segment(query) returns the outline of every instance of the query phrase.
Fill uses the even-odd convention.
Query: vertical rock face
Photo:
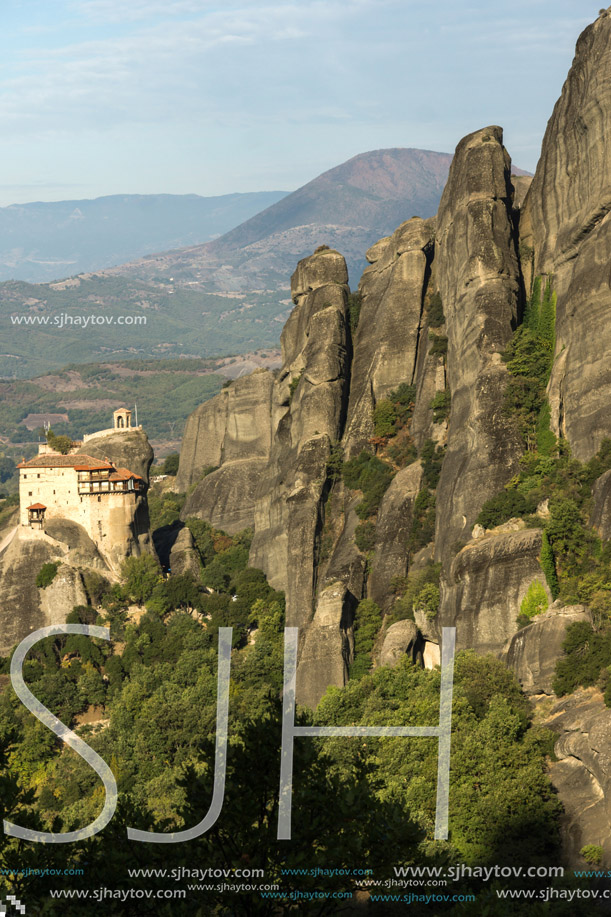
[[[261,369],[236,381],[190,415],[186,425],[176,486],[179,491],[193,489],[188,496],[184,509],[183,517],[200,516],[232,534],[254,524],[255,494],[261,478],[266,472],[271,450],[271,404],[274,376],[269,371]]]
[[[554,287],[557,291],[556,358],[549,387],[553,426],[570,441],[574,455],[583,461],[595,453],[603,437],[611,435],[611,414],[608,409],[611,392],[611,365],[607,356],[611,347],[611,296],[609,264],[611,241],[611,84],[609,77],[611,65],[611,16],[607,10],[582,33],[577,44],[574,61],[547,128],[536,173],[526,199],[520,233],[525,246],[533,248],[535,274],[554,274]]]
[[[344,445],[347,458],[359,454],[373,435],[373,409],[377,401],[385,397],[402,382],[410,384],[415,382],[418,348],[423,333],[422,320],[424,299],[430,272],[435,221],[414,218],[400,226],[392,236],[381,240],[368,250],[367,256],[370,266],[364,272],[359,288],[362,299],[358,327],[355,336],[355,348],[350,387],[350,400]]]
[[[453,543],[467,537],[484,500],[499,492],[515,470],[522,447],[518,435],[502,411],[503,393],[508,374],[501,358],[517,323],[521,284],[512,217],[512,192],[509,157],[502,144],[502,129],[490,127],[467,136],[459,143],[439,209],[436,242],[435,269],[446,317],[448,340],[448,378],[452,399],[447,450],[437,494],[436,558],[447,564]]]
[[[255,534],[251,550],[251,563],[265,571],[274,586],[285,590],[287,598],[287,621],[289,625],[304,627],[312,620],[317,558],[317,534],[320,528],[323,494],[327,478],[327,465],[332,445],[340,440],[346,411],[351,350],[347,303],[347,271],[343,256],[327,248],[300,262],[292,278],[291,287],[295,307],[282,333],[283,364],[273,388],[271,411],[273,438],[268,469],[260,481],[255,504]]]

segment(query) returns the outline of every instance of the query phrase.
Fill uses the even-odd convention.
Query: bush
[[[382,613],[377,604],[372,599],[365,599],[360,602],[356,609],[354,623],[354,660],[350,667],[350,679],[356,679],[361,678],[371,669],[372,663],[371,653],[382,622]]]
[[[392,610],[392,617],[394,621],[414,618],[414,610],[421,608],[433,618],[439,609],[439,584],[441,565],[431,563],[423,568],[416,570],[411,570],[408,575],[405,590],[400,598],[396,600]]]
[[[420,454],[423,467],[423,480],[426,486],[435,491],[437,486],[445,453],[445,447],[436,446],[433,440],[427,440],[423,445]]]
[[[385,399],[378,402],[375,407],[373,412],[374,430],[375,436],[381,438],[389,438],[395,435],[396,431],[397,413],[391,400]]]
[[[58,562],[50,562],[42,565],[40,570],[36,577],[35,584],[38,588],[45,589],[52,583],[57,573],[60,563]]]
[[[543,584],[535,579],[529,586],[527,592],[522,601],[520,607],[520,617],[526,618],[529,621],[546,610],[548,606],[548,598]]]
[[[429,332],[429,337],[431,344],[429,351],[429,355],[444,356],[447,354],[448,344],[448,340],[447,336],[434,334],[433,332]]]
[[[596,633],[588,622],[575,622],[567,627],[566,634],[562,647],[564,655],[557,661],[555,676],[552,687],[555,693],[559,696],[570,693],[580,686],[588,687],[596,684],[602,671],[611,664],[611,629]]]
[[[441,295],[437,292],[430,297],[428,309],[428,321],[429,327],[434,328],[442,326],[445,322],[445,316],[443,310]]]
[[[349,320],[351,331],[354,334],[359,324],[360,314],[362,303],[362,297],[360,293],[357,292],[348,294],[348,304]]]
[[[338,443],[332,445],[330,451],[326,469],[328,478],[333,484],[340,479],[342,474],[343,460],[343,447]]]
[[[161,468],[161,473],[175,477],[178,471],[180,457],[178,452],[174,452],[167,456]]]
[[[431,583],[426,583],[418,593],[414,600],[414,611],[424,612],[427,619],[431,620],[435,618],[439,610],[440,600],[440,591],[438,585]]]
[[[342,474],[345,485],[352,490],[360,490],[363,494],[363,499],[356,509],[357,514],[361,519],[365,519],[374,514],[377,510],[383,496],[391,482],[394,472],[388,464],[364,450],[357,457],[343,464]]]
[[[418,494],[414,503],[412,525],[408,545],[409,554],[414,554],[433,540],[435,532],[435,497],[428,489],[423,488]]]
[[[375,546],[375,540],[376,528],[374,523],[370,521],[364,521],[357,526],[355,532],[355,542],[359,550],[364,553],[367,553],[373,550]]]
[[[434,423],[441,423],[447,418],[450,412],[451,404],[451,396],[448,390],[436,392],[430,406],[433,411],[433,419]]]
[[[289,404],[291,404],[295,393],[298,386],[301,380],[304,371],[302,370],[298,375],[292,378],[289,387]]]
[[[553,599],[557,599],[559,592],[559,584],[556,569],[554,554],[546,531],[544,531],[542,537],[542,547],[541,551],[540,564],[544,574]]]
[[[525,496],[520,491],[513,489],[508,489],[484,502],[476,521],[485,528],[493,528],[515,517],[519,518],[532,513],[536,510],[536,502]]]
[[[73,445],[71,437],[64,435],[55,435],[52,430],[49,430],[46,435],[48,445],[55,451],[65,455],[68,454]]]
[[[145,554],[139,557],[128,557],[124,562],[121,569],[121,573],[125,583],[125,592],[132,601],[138,604],[144,604],[150,599],[157,584],[161,582],[161,569],[156,559],[151,555]]]
[[[603,850],[602,846],[589,844],[591,845],[586,845],[580,849],[580,854],[586,861],[588,863],[593,866],[599,866],[602,862],[603,854]]]

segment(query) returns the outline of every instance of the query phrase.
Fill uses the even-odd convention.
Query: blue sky
[[[92,197],[116,193],[194,193],[210,195],[240,191],[293,189],[357,153],[385,147],[414,147],[451,152],[464,134],[493,122],[504,126],[506,144],[516,164],[534,171],[544,129],[569,67],[579,32],[598,15],[600,3],[583,0],[478,0],[465,4],[450,0],[223,0],[3,0],[0,11],[0,162],[0,203]]]

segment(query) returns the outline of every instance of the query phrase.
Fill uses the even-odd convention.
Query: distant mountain
[[[430,217],[436,212],[452,158],[450,154],[414,149],[394,148],[363,153],[328,171],[212,242],[180,251],[158,254],[118,268],[115,272],[148,279],[172,274],[176,280],[202,281],[212,290],[244,290],[281,285],[285,287],[297,261],[323,243],[339,249],[346,257],[354,286],[365,264],[364,254],[369,246],[412,216]]]
[[[108,270],[83,273],[66,281],[35,285],[22,282],[0,283],[0,377],[26,378],[73,363],[186,356],[207,358],[274,347],[291,308],[289,281],[298,260],[323,243],[336,248],[346,256],[353,288],[357,287],[369,246],[414,215],[429,217],[436,212],[452,158],[449,154],[410,149],[390,149],[362,154],[327,172],[253,216],[218,239],[204,244],[153,255]],[[146,211],[146,197],[141,202],[143,224],[153,220],[153,209]],[[152,239],[153,226],[142,229],[144,239]],[[194,198],[168,198],[183,203],[206,200]]]
[[[272,191],[205,197],[194,195],[113,195],[90,200],[31,203],[0,208],[0,280],[14,279],[35,282],[49,281],[84,272],[101,270],[161,250],[173,249],[206,242],[226,232],[281,199],[288,192]]]

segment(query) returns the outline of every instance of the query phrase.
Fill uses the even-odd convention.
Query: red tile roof
[[[22,468],[61,467],[71,467],[81,470],[100,470],[105,469],[112,470],[114,467],[111,463],[98,459],[86,454],[78,453],[69,455],[65,455],[52,453],[43,453],[27,461],[19,463],[17,467]]]
[[[27,507],[28,510],[46,510],[46,506],[40,503],[36,503],[32,505]]]

